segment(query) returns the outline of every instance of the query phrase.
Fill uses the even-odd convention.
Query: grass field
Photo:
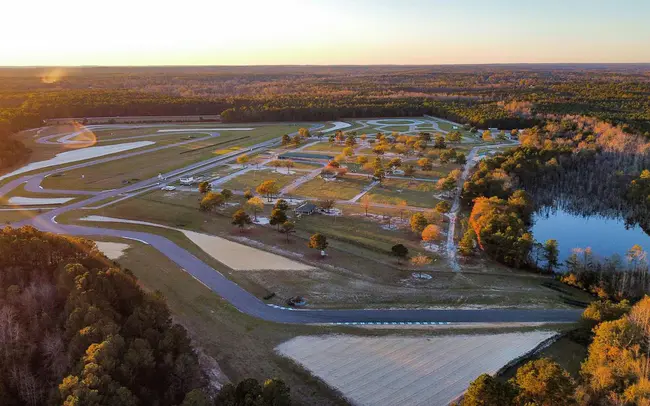
[[[426,182],[404,179],[385,179],[382,186],[376,186],[367,193],[373,203],[398,204],[404,202],[410,206],[425,207],[432,208],[440,201],[432,196],[436,191],[435,182]]]
[[[445,121],[437,121],[438,125],[442,130],[447,131],[453,131],[453,125]],[[457,130],[461,130],[463,128],[459,126]]]
[[[432,171],[422,171],[417,165],[417,160],[413,159],[403,161],[403,166],[407,164],[413,165],[416,170],[415,171],[412,177],[415,178],[422,178],[434,180],[445,176],[453,169],[462,167],[459,165],[451,164],[439,165],[437,166],[434,164]],[[345,164],[350,172],[357,173],[363,173],[369,175],[373,173],[372,169],[364,169],[362,165],[360,165],[355,162],[347,162]],[[389,174],[387,175],[397,177],[408,179],[410,178],[403,175]],[[381,160],[385,168],[387,165],[389,158],[385,158]],[[374,157],[369,157],[370,162],[374,161]]]
[[[364,177],[346,176],[335,181],[325,181],[318,177],[311,180],[301,185],[296,189],[291,192],[291,195],[319,199],[347,200],[352,198],[362,191],[370,182]]]
[[[172,147],[162,150],[104,163],[65,172],[58,176],[45,178],[42,187],[56,189],[102,190],[118,188],[126,183],[151,178],[159,174],[210,158],[215,156],[212,151],[204,150],[193,153],[184,153],[192,150],[188,146]],[[194,144],[194,148],[199,146]]]
[[[222,136],[162,150],[70,171],[62,174],[62,176],[46,178],[43,187],[58,189],[104,190],[121,187],[124,183],[151,178],[159,173],[163,173],[230,152],[251,144],[255,144],[277,136],[282,133],[275,133],[276,128],[272,126],[273,130],[263,128],[245,132],[225,132]],[[251,136],[244,140],[238,139],[244,136]],[[287,126],[279,126],[277,128],[282,129]],[[225,144],[216,145],[214,144],[226,142]]]
[[[287,174],[285,169],[279,168],[278,171],[271,169],[251,170],[232,179],[223,184],[219,185],[219,188],[227,188],[233,190],[243,191],[249,189],[253,191],[264,181],[268,180],[272,180],[276,181],[276,185],[280,188],[285,186],[301,176],[302,176],[302,173]]]
[[[400,132],[400,133],[404,132],[408,132],[410,128],[409,126],[386,126],[388,127],[383,127],[382,130],[384,133],[391,132]]]
[[[424,269],[435,277],[429,281],[414,280],[408,267],[398,265],[390,253],[390,247],[398,242],[407,246],[412,255],[423,252],[419,237],[406,228],[385,229],[386,222],[370,217],[366,219],[360,206],[339,205],[347,215],[340,217],[317,215],[303,217],[296,221],[297,232],[287,242],[285,236],[270,227],[257,226],[242,234],[231,225],[231,215],[238,207],[228,207],[213,215],[198,211],[199,194],[155,191],[96,211],[82,211],[67,213],[59,217],[60,222],[65,223],[86,215],[99,215],[144,221],[172,226],[237,240],[243,238],[258,247],[276,253],[286,249],[320,270],[316,271],[273,271],[221,272],[260,298],[272,292],[277,293],[273,303],[282,304],[287,298],[297,295],[307,296],[312,306],[342,308],[361,307],[493,305],[508,306],[564,306],[562,296],[573,297],[571,293],[560,293],[540,285],[551,279],[482,262],[466,266],[467,273],[450,272],[443,257]],[[111,224],[109,228],[134,229],[166,235],[217,269],[222,265],[209,258],[179,233],[168,230],[123,224]],[[322,261],[316,251],[307,247],[308,238],[316,232],[326,234],[329,243],[327,260]],[[392,214],[394,225],[399,215],[395,209],[370,208],[371,213]],[[584,301],[583,292],[577,291],[575,299]],[[241,202],[241,197],[234,197],[232,201]],[[265,215],[269,214],[271,208],[267,205]]]
[[[42,212],[37,210],[23,209],[25,210],[13,211],[0,211],[0,228],[3,228],[6,224],[24,220],[32,218],[40,214]]]
[[[312,151],[327,152],[331,152],[336,154],[341,153],[346,146],[344,145],[335,144],[333,145],[328,142],[320,142],[310,146],[303,149],[303,151],[308,152]]]
[[[374,120],[378,121],[380,124],[385,125],[407,125],[412,124],[411,120],[395,118],[379,118]],[[420,118],[414,118],[414,120],[418,119]]]
[[[314,162],[314,163],[302,161],[294,161],[294,167],[291,169],[304,169],[311,170],[323,167],[324,165],[325,164]]]

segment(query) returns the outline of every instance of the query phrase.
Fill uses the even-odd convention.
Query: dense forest
[[[582,405],[614,406],[633,405],[646,406],[650,404],[650,381],[648,367],[650,363],[650,298],[646,297],[632,307],[626,301],[616,304],[609,302],[594,302],[583,312],[582,328],[571,333],[575,338],[589,342],[588,354],[580,369],[579,376],[575,379],[557,363],[547,358],[531,361],[520,367],[513,378],[507,381],[484,374],[473,381],[459,406],[485,406],[489,405],[512,406],[575,406]]]
[[[247,380],[236,386],[226,384],[218,394],[210,393],[187,333],[183,327],[173,323],[164,299],[157,293],[146,293],[140,288],[136,279],[128,270],[120,269],[102,255],[92,241],[40,232],[30,226],[19,229],[6,228],[0,232],[0,404],[4,406],[77,405],[117,406],[142,405],[290,405],[289,390],[282,381],[269,380],[262,386],[254,380]]]
[[[0,234],[0,367],[0,405],[32,405],[55,404],[78,405],[179,405],[188,392],[204,385],[202,373],[186,332],[181,326],[172,323],[169,311],[163,298],[154,293],[144,293],[131,273],[114,266],[99,253],[91,241],[57,236],[26,227],[19,229],[6,228]]]
[[[535,114],[572,114],[589,115],[614,124],[622,124],[642,133],[650,131],[650,68],[646,65],[479,65],[473,66],[332,66],[112,68],[0,68],[0,128],[21,129],[43,118],[126,115],[150,115],[223,114],[224,119],[235,121],[325,120],[346,117],[402,116],[433,114],[481,127],[524,128],[536,123]]]

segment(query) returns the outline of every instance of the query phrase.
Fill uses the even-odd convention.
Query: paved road
[[[577,320],[582,312],[578,309],[540,309],[536,310],[502,309],[470,310],[381,309],[375,310],[360,309],[346,310],[296,310],[269,306],[173,242],[159,235],[142,232],[62,224],[56,223],[56,217],[65,212],[78,209],[111,197],[136,193],[147,187],[160,187],[156,183],[157,177],[132,185],[111,191],[101,192],[82,201],[56,208],[35,218],[14,224],[14,226],[31,225],[41,230],[61,234],[98,238],[105,237],[115,237],[136,240],[152,246],[206,286],[222,297],[243,313],[269,321],[285,323],[327,323],[342,324],[408,323],[489,322],[572,322]],[[208,166],[232,159],[244,152],[238,151],[230,156],[223,156],[171,172],[166,176],[169,182],[197,171],[205,170],[206,162]],[[22,177],[0,188],[0,196],[37,176],[42,178],[42,174]],[[85,167],[107,161],[108,157],[74,166]],[[253,147],[253,150],[267,147],[280,140],[271,140]],[[44,173],[56,173],[56,169]],[[121,157],[132,156],[132,154],[125,154]]]

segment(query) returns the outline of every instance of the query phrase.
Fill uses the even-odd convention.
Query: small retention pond
[[[538,241],[542,243],[549,239],[556,239],[559,245],[560,255],[560,261],[566,260],[574,248],[583,248],[590,247],[597,257],[609,257],[617,253],[624,259],[627,251],[635,244],[640,245],[645,251],[650,253],[650,236],[639,227],[626,228],[625,220],[620,219],[608,218],[596,215],[587,216],[572,214],[558,208],[556,211],[539,213],[534,216],[533,236]]]

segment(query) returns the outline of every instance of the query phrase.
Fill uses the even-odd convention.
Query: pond
[[[542,243],[549,239],[556,239],[559,245],[561,261],[565,260],[571,253],[574,248],[583,248],[590,247],[595,255],[599,257],[609,257],[617,253],[624,259],[627,251],[635,244],[640,245],[646,252],[650,252],[650,237],[639,226],[627,228],[624,220],[594,215],[586,216],[573,214],[558,208],[556,211],[539,213],[534,216],[533,234],[535,239]]]

